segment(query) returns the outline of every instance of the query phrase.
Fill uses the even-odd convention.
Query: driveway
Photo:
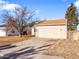
[[[52,43],[53,45],[55,41],[54,41],[50,39],[41,39],[33,38],[31,39],[17,43],[9,45],[9,47],[6,48],[2,47],[1,46],[2,49],[0,51],[0,59],[65,59],[63,57],[53,56],[51,56],[43,54],[43,53]],[[14,46],[15,47],[12,47],[10,46]],[[6,47],[6,46],[5,45],[5,47]]]

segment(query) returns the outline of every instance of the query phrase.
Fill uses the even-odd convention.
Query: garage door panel
[[[54,28],[50,29],[45,29],[47,28],[43,29],[38,29],[37,34],[38,37],[45,38],[59,38],[59,29],[52,29]]]

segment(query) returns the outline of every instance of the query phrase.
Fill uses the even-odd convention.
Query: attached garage
[[[67,29],[66,22],[67,24],[66,20],[46,20],[44,21],[39,23],[32,28],[33,30],[34,28],[35,32],[32,31],[32,34],[33,32],[35,36],[39,38],[46,38],[59,39],[66,39],[67,37]]]
[[[53,28],[50,26],[43,26],[41,27],[37,27],[36,30],[36,37],[45,38],[59,38],[59,28],[57,28],[53,27]],[[48,27],[49,27],[49,28],[48,29]],[[58,35],[58,36],[57,37],[57,35]]]

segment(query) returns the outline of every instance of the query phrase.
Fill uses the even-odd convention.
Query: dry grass
[[[6,37],[0,37],[0,47],[2,45],[15,43],[22,41],[27,40],[32,37],[28,36],[21,36],[23,37],[15,36],[8,36]]]
[[[53,55],[57,56],[61,56],[67,59],[79,59],[79,54],[78,56],[79,52],[79,41],[69,40],[59,40],[55,42],[54,45],[50,46],[45,52],[44,54]]]

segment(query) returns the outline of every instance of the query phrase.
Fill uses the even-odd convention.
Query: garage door
[[[50,29],[46,28],[39,28],[41,29],[37,29],[36,34],[37,37],[44,38],[51,38],[58,39],[60,36],[59,28],[48,28]]]

